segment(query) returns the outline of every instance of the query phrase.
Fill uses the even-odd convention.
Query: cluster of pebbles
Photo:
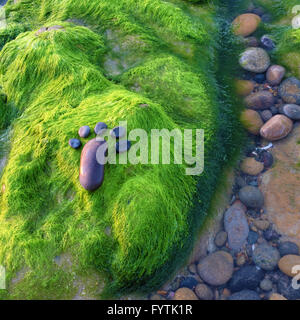
[[[86,143],[82,150],[80,165],[80,172],[79,179],[81,184],[86,190],[93,191],[97,189],[102,185],[104,178],[104,167],[105,161],[104,159],[108,151],[107,141],[102,137],[108,129],[107,123],[102,122],[98,122],[94,129],[94,133],[98,136]],[[110,136],[117,140],[115,147],[117,153],[127,152],[131,146],[131,142],[127,140],[119,140],[126,136],[126,128],[119,126],[114,128],[110,132]],[[81,127],[78,132],[79,137],[84,138],[88,138],[92,130],[86,125]],[[78,138],[73,138],[69,140],[69,145],[74,149],[80,148],[82,144]]]
[[[248,37],[256,31],[265,13],[257,8],[252,12],[241,15],[233,21],[233,29],[236,35],[242,38],[247,47],[241,55],[239,63],[243,69],[243,80],[237,80],[238,95],[244,96],[246,108],[242,115],[242,121],[253,139],[253,145],[246,150],[246,157],[241,161],[240,169],[237,173],[231,202],[223,217],[223,230],[219,231],[214,240],[214,250],[207,249],[207,255],[188,267],[160,290],[150,295],[148,299],[157,300],[286,300],[300,300],[300,289],[294,288],[292,280],[300,270],[293,270],[295,266],[300,266],[299,248],[296,243],[281,240],[281,236],[269,221],[264,208],[264,196],[260,190],[261,174],[270,168],[273,163],[273,157],[271,153],[272,142],[286,137],[293,129],[294,122],[300,119],[300,81],[293,77],[284,79],[286,72],[284,67],[277,65],[272,65],[268,52],[276,47],[274,42],[269,36],[264,36],[259,41],[254,37]]]

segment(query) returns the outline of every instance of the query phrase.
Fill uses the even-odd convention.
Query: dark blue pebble
[[[91,131],[89,126],[85,125],[87,126],[83,126],[79,129],[78,133],[81,138],[87,138],[89,136],[90,132]]]
[[[279,248],[278,247],[281,256],[290,255],[298,255],[299,253],[299,248],[296,243],[290,242],[291,241],[288,241],[280,243]]]
[[[266,50],[272,50],[276,47],[272,39],[265,35],[261,38],[261,43]]]
[[[106,131],[108,127],[106,123],[102,122],[98,122],[95,127],[94,130],[95,134],[98,135],[102,134]]]
[[[254,81],[256,81],[258,83],[263,84],[266,79],[265,74],[257,74],[256,76],[255,74]]]
[[[118,139],[124,137],[126,134],[126,128],[119,126],[120,127],[116,127],[111,130],[110,133],[112,137]]]
[[[127,140],[122,140],[117,142],[115,148],[116,146],[116,149],[117,153],[121,153],[125,152],[129,150],[131,146],[131,142]]]
[[[69,145],[74,149],[78,149],[81,145],[81,141],[78,139],[70,139],[69,141]]]
[[[198,283],[198,281],[193,277],[187,277],[183,279],[180,283],[180,287],[186,287],[190,289],[192,289],[196,287]]]
[[[271,228],[270,228],[263,232],[263,234],[264,238],[268,241],[275,241],[279,239],[280,237],[280,236],[276,231]]]
[[[248,235],[248,239],[247,239],[249,244],[251,245],[256,243],[259,237],[258,233],[253,231],[250,231]]]

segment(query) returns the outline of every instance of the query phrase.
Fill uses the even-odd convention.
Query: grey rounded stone
[[[216,236],[214,241],[217,247],[221,247],[224,246],[227,240],[227,232],[223,231],[219,231],[221,232],[218,232]]]
[[[268,271],[274,270],[277,266],[278,260],[279,262],[280,256],[279,251],[275,248],[267,244],[262,244],[258,245],[255,249],[253,253],[253,260],[256,265],[261,268]]]
[[[264,203],[264,198],[262,193],[257,187],[251,186],[244,186],[239,192],[239,197],[242,202],[249,208],[258,209],[262,208],[262,207]]]
[[[281,97],[286,103],[299,105],[300,103],[300,82],[297,78],[293,77],[287,79],[282,82],[279,88],[279,93]]]
[[[213,300],[214,295],[212,290],[206,285],[204,284],[198,284],[195,289],[195,292],[199,299],[204,300]]]
[[[211,254],[200,261],[197,267],[198,272],[201,278],[204,281],[209,284],[215,286],[223,285],[231,278],[233,271],[233,260],[232,256],[228,253],[224,251],[218,251]]]
[[[267,70],[270,65],[270,58],[268,54],[265,50],[261,48],[252,47],[247,49],[242,53],[239,62],[242,68],[248,71],[258,73],[263,73]]]
[[[260,283],[260,287],[262,290],[267,292],[272,290],[273,286],[273,284],[271,280],[267,279],[263,279]]]
[[[260,114],[263,121],[266,122],[271,119],[273,115],[271,111],[269,110],[265,110],[260,113],[262,114]]]
[[[279,244],[278,250],[279,250],[281,256],[290,255],[299,255],[299,248],[297,244],[289,241],[287,241]]]
[[[246,289],[239,292],[237,292],[232,295],[227,299],[229,300],[261,300],[260,296],[254,291]]]
[[[299,105],[291,104],[287,104],[282,107],[282,113],[286,115],[288,117],[293,120],[300,120],[300,107]]]
[[[224,217],[224,226],[226,231],[228,235],[228,243],[230,248],[234,250],[239,250],[246,243],[249,232],[249,228],[247,220],[245,213],[245,208],[240,201],[235,203],[225,212]]]

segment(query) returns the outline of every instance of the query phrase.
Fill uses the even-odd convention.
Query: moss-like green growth
[[[2,129],[11,126],[10,150],[7,163],[1,179],[0,216],[0,264],[6,266],[9,286],[6,294],[11,298],[68,298],[75,295],[72,272],[88,275],[94,269],[106,278],[106,293],[118,294],[134,290],[147,291],[162,284],[189,253],[197,227],[204,219],[224,164],[236,149],[239,128],[237,107],[219,86],[215,74],[224,61],[217,60],[218,29],[212,19],[214,12],[206,7],[179,1],[143,0],[106,0],[100,1],[64,0],[22,0],[7,7],[8,23],[25,23],[30,30],[20,34],[13,40],[0,36],[5,45],[0,54],[1,85],[8,98],[7,103],[1,105]],[[141,128],[150,133],[151,129],[200,128],[205,130],[205,171],[199,178],[185,175],[186,165],[119,165],[107,164],[104,183],[100,189],[93,193],[86,192],[78,182],[80,152],[68,147],[68,139],[77,136],[77,129],[83,125],[93,126],[99,121],[105,121],[111,128],[123,120],[128,121],[128,129]],[[62,269],[54,258],[63,253],[70,254],[72,270]],[[38,28],[59,25],[64,28],[37,33]],[[16,273],[26,269],[22,278],[16,281]]]
[[[300,10],[296,10],[295,6],[299,5],[299,1],[295,0],[289,0],[283,1],[277,0],[273,1],[259,0],[257,2],[266,8],[271,13],[273,17],[272,23],[268,27],[269,33],[273,35],[276,40],[277,48],[273,55],[273,59],[278,63],[283,65],[287,68],[288,74],[300,78],[300,29],[293,28],[292,23],[293,18],[297,15],[300,15]]]

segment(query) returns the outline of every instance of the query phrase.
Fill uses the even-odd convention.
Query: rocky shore
[[[237,93],[244,101],[245,108],[241,116],[241,120],[249,134],[251,143],[246,149],[236,174],[230,203],[223,215],[223,227],[215,236],[213,245],[207,248],[207,254],[200,257],[196,262],[189,265],[160,290],[150,295],[149,299],[158,300],[300,300],[300,289],[294,285],[292,280],[300,271],[300,200],[299,196],[300,184],[299,159],[300,151],[300,80],[294,77],[289,77],[285,68],[272,62],[269,54],[276,48],[276,44],[267,34],[259,39],[251,36],[260,26],[260,22],[269,15],[258,7],[252,10],[237,17],[232,23],[233,31],[245,43],[246,48],[241,54],[239,62],[242,69],[241,77],[236,82]]]

